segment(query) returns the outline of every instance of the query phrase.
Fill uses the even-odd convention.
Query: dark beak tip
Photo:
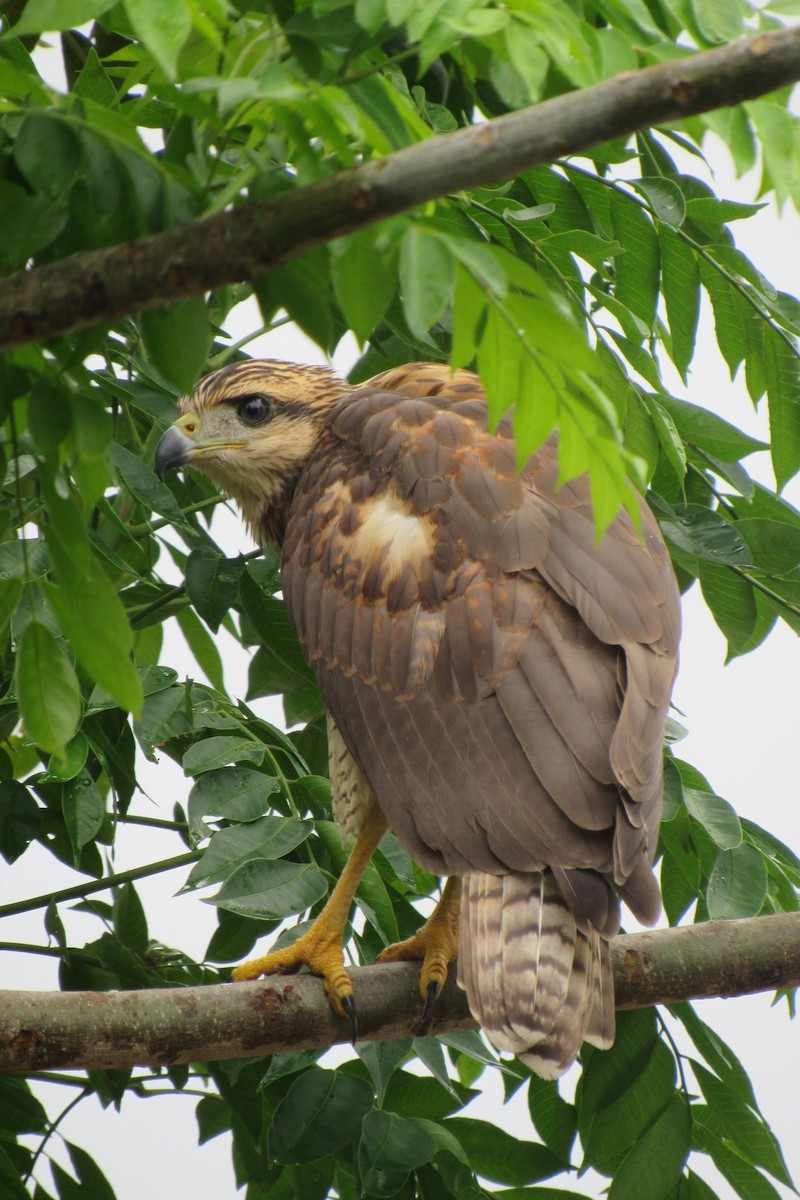
[[[193,447],[192,443],[183,431],[175,426],[171,426],[165,433],[161,439],[156,450],[154,465],[158,478],[163,481],[165,474],[170,468],[182,466],[189,461]]]

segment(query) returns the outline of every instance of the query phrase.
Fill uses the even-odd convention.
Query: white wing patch
[[[429,561],[434,549],[433,528],[428,520],[413,514],[399,497],[387,491],[366,505],[366,512],[358,528],[349,539],[348,555],[363,563],[380,559],[382,576],[387,584],[410,567],[420,573],[424,563]]]

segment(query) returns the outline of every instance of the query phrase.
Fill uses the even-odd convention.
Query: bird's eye
[[[260,394],[254,394],[243,397],[238,403],[236,412],[243,423],[249,426],[257,426],[266,423],[272,415],[272,403],[269,398]]]

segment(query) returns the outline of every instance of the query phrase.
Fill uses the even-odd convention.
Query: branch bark
[[[0,1070],[17,1072],[57,1068],[121,1068],[261,1055],[349,1041],[349,1023],[333,1015],[318,979],[303,974],[243,984],[120,992],[0,992]],[[619,937],[612,949],[618,1009],[717,996],[733,996],[800,985],[800,912],[702,924]],[[351,969],[358,1006],[360,1039],[371,1040],[412,1036],[420,1016],[418,968],[413,964],[393,964]],[[475,1027],[463,995],[450,974],[428,1033],[456,1031]]]
[[[0,290],[0,350],[55,335],[259,275],[327,241],[446,194],[510,178],[519,172],[561,157],[583,153],[605,140],[757,97],[800,79],[800,26],[744,39],[723,47],[629,73],[482,124],[431,138],[391,155],[296,190],[258,201],[136,241],[74,256],[8,277]]]

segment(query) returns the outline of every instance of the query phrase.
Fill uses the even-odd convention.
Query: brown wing
[[[654,522],[643,505],[644,543],[624,513],[596,545],[587,481],[579,479],[556,491],[556,444],[551,440],[517,475],[510,429],[488,434],[481,388],[475,376],[422,364],[381,375],[333,409],[325,439],[298,483],[284,546],[283,585],[289,611],[337,725],[402,841],[419,862],[440,873],[531,871],[549,865],[572,907],[603,931],[618,919],[600,871],[642,917],[653,919],[659,900],[647,863],[653,856],[661,793],[661,736],[676,659],[678,604],[674,579]]]

